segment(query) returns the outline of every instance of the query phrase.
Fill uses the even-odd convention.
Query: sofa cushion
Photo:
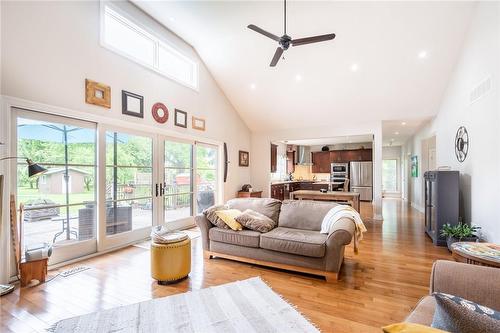
[[[256,231],[248,230],[234,231],[230,229],[214,228],[209,229],[209,239],[213,241],[225,243],[242,246],[248,247],[259,248],[260,241],[260,237],[261,233]]]
[[[260,213],[272,219],[277,224],[280,212],[281,201],[275,199],[269,198],[239,198],[230,200],[225,204],[232,209],[237,209],[243,211],[250,209]]]
[[[410,314],[405,320],[407,322],[420,324],[429,326],[432,322],[436,305],[434,297],[430,296],[424,296],[419,302],[414,309]]]
[[[282,227],[278,227],[269,232],[261,234],[260,247],[265,249],[294,254],[311,257],[323,257],[325,253],[327,235],[317,232],[319,231],[301,230]]]
[[[225,205],[215,205],[203,210],[203,213],[207,219],[208,220],[214,225],[217,227],[225,229],[229,229],[229,226],[221,219],[217,216],[216,212],[220,210],[224,210],[229,208]]]
[[[338,204],[331,202],[322,202],[306,200],[285,200],[281,206],[281,211],[279,215],[279,221],[278,225],[281,227],[309,230],[320,231],[323,219],[330,209],[338,205]]]
[[[233,230],[238,231],[243,229],[242,225],[234,219],[243,213],[239,210],[235,209],[228,209],[226,210],[219,210],[215,212],[218,217],[227,225]]]
[[[443,293],[433,293],[436,303],[436,308],[431,326],[437,328],[450,332],[454,332],[473,333],[477,332],[490,333],[496,333],[500,332],[500,312],[490,308],[459,297]]]
[[[274,228],[276,224],[273,220],[266,216],[258,212],[254,211],[250,209],[248,209],[234,219],[245,227],[249,229],[261,232],[268,232]]]

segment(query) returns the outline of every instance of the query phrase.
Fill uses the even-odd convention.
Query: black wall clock
[[[468,153],[469,143],[469,136],[467,131],[465,127],[461,126],[457,131],[455,139],[455,152],[457,159],[459,162],[463,162],[466,158]]]

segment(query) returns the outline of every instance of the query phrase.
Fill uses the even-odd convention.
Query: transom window
[[[138,24],[124,17],[108,5],[104,5],[102,13],[101,30],[101,44],[105,47],[161,74],[180,83],[196,90],[198,89],[198,64],[177,50],[149,32]]]

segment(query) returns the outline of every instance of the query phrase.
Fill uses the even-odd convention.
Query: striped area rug
[[[49,331],[54,332],[185,332],[240,332],[320,332],[293,307],[285,301],[258,277],[245,280],[143,302],[63,320],[54,325]]]

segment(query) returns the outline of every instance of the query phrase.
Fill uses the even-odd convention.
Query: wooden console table
[[[452,244],[452,254],[455,261],[462,262],[470,264],[500,268],[500,244],[486,243],[464,242],[457,242]]]
[[[237,198],[248,198],[252,197],[257,198],[261,198],[262,194],[262,191],[254,191],[250,192],[246,191],[238,191],[237,194]]]
[[[360,212],[360,194],[356,192],[331,191],[323,193],[319,191],[309,190],[299,190],[290,193],[290,199],[292,200],[296,199],[300,200],[304,199],[309,200],[332,201],[340,201],[349,203],[356,211]]]

